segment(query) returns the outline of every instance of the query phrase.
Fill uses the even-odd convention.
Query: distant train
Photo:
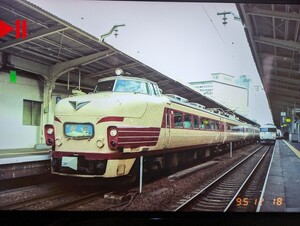
[[[273,124],[266,124],[260,127],[260,142],[263,144],[275,144],[276,140],[276,139],[278,136],[278,134],[276,126]]]
[[[174,95],[163,95],[157,84],[146,79],[119,75],[98,80],[94,93],[67,98],[60,101],[57,105],[55,111],[54,125],[45,125],[45,133],[46,143],[52,146],[51,159],[51,168],[53,174],[87,177],[96,177],[111,178],[133,174],[136,170],[138,163],[137,158],[144,156],[145,170],[151,170],[164,168],[173,169],[181,165],[211,156],[215,152],[229,149],[231,142],[234,147],[259,140],[259,128],[241,121],[232,114],[227,113],[220,109],[207,109],[198,103],[191,103],[181,97]]]

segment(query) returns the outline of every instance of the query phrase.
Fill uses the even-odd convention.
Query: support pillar
[[[142,187],[143,173],[143,156],[140,156],[140,171],[139,186],[139,192],[141,195],[142,191]]]
[[[54,122],[54,114],[52,108],[52,92],[55,86],[55,83],[53,82],[46,81],[43,88],[43,100],[42,119],[40,129],[41,139],[40,137],[41,143],[45,143],[44,130],[44,125],[47,124],[53,124]]]

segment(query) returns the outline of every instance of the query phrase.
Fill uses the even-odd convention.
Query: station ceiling
[[[121,68],[132,75],[139,77],[144,77],[157,83],[164,93],[169,94],[175,94],[183,97],[187,99],[191,102],[195,102],[203,105],[207,108],[221,108],[230,112],[230,109],[202,95],[193,89],[161,73],[131,57],[93,36],[33,4],[24,0],[0,0],[0,19],[12,27],[16,27],[16,20],[20,20],[20,37],[26,30],[26,38],[16,38],[16,32],[12,32],[0,38],[0,59],[2,62],[2,68],[14,68],[40,77],[41,80],[47,78],[52,69],[63,64],[64,66],[69,65],[69,69],[58,77],[55,84],[56,86],[65,86],[78,87],[80,73],[80,86],[82,90],[92,92],[99,79],[113,75],[116,68]],[[243,121],[259,125],[241,115],[235,114]],[[22,21],[26,19],[26,29]]]
[[[251,4],[237,4],[238,10],[245,28],[246,35],[251,48],[252,54],[256,64],[263,86],[267,96],[275,125],[280,129],[280,113],[285,112],[290,113],[293,108],[300,108],[300,39],[299,33],[300,23],[300,4]]]

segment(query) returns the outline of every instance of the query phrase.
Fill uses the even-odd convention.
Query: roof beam
[[[34,4],[24,0],[16,0],[14,1],[34,11],[40,15],[42,15],[60,24],[62,24],[66,27],[70,28],[80,34],[91,40],[99,42],[99,39],[78,28],[77,28],[69,23],[60,19],[56,16],[44,10],[42,10],[34,5]]]
[[[124,70],[138,66],[138,63],[136,62],[133,63],[124,65],[116,66],[116,68],[110,68],[110,69],[99,72],[94,73],[86,75],[85,78],[89,78],[88,79],[102,76],[106,74],[109,74],[114,73],[114,72],[117,67],[121,67],[122,69],[123,70]]]
[[[299,90],[300,92],[299,85],[286,83],[279,82],[271,80],[270,80],[266,83],[270,86],[268,87],[272,86],[277,88],[277,87],[281,88],[285,88],[295,90]]]
[[[245,28],[245,33],[247,37],[248,41],[250,45],[251,52],[252,52],[255,63],[259,74],[262,75],[263,73],[263,71],[259,62],[257,47],[255,44],[255,41],[253,37],[254,32],[252,27],[251,24],[251,20],[249,14],[246,13],[246,4],[237,4],[238,7],[236,8],[240,9],[241,13],[243,17],[242,18],[244,19],[243,24],[246,25]]]
[[[272,100],[270,101],[274,106],[283,107],[289,107],[300,106],[300,103],[299,102],[295,103],[297,102],[289,102],[277,100]]]
[[[0,44],[0,50],[3,50],[14,46],[28,42],[33,40],[39,38],[50,35],[54,33],[68,29],[68,28],[62,25],[58,25],[47,29],[48,28],[42,29],[32,34],[28,35],[26,39],[14,39],[10,41],[5,42]]]
[[[283,93],[287,93],[291,96],[295,96],[296,97],[300,96],[300,90],[296,91],[298,90],[293,90],[286,88],[282,88],[271,86],[273,87],[269,87],[269,89],[265,91],[268,93],[269,99],[270,97],[272,94],[272,93],[281,95]]]
[[[275,11],[271,10],[267,10],[256,8],[247,8],[246,11],[247,14],[264,17],[274,17],[283,19],[290,20],[300,21],[300,16],[298,13],[294,12],[286,13],[288,12]]]
[[[291,78],[287,76],[281,76],[272,74],[269,76],[263,76],[262,80],[263,79],[267,84],[267,82],[272,80],[275,81],[280,81],[280,82],[285,84],[298,85],[299,87],[300,83],[300,79],[299,81],[300,76],[299,74],[299,78]],[[282,70],[278,70],[278,68],[273,70],[276,71],[280,71]]]
[[[285,57],[277,55],[268,54],[264,53],[260,53],[259,55],[258,53],[258,56],[261,60],[262,61],[269,58],[274,60],[275,61],[279,61],[287,63],[292,63],[294,65],[299,65],[300,63],[295,61],[295,59],[290,57]]]
[[[43,64],[30,60],[17,56],[13,55],[10,55],[9,58],[10,58],[10,62],[13,66],[14,67],[28,72],[36,74],[41,75],[46,79],[49,77],[50,67]]]
[[[54,81],[59,78],[62,74],[66,73],[66,72],[81,66],[84,65],[94,62],[104,57],[106,57],[112,54],[114,54],[114,51],[112,50],[108,50],[106,51],[98,52],[96,53],[81,57],[65,62],[60,63],[53,65],[50,67],[51,73],[51,80]]]
[[[294,51],[298,51],[300,50],[300,46],[298,42],[292,41],[281,40],[279,39],[269,38],[261,36],[253,36],[253,40],[257,43],[260,43],[273,46],[280,47],[286,49],[292,50]]]

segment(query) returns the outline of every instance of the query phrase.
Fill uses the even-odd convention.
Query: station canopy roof
[[[93,36],[33,4],[24,0],[2,0],[0,3],[0,19],[15,28],[16,20],[20,20],[20,36],[24,31],[23,20],[26,20],[26,24],[27,34],[26,38],[16,38],[16,32],[12,32],[0,38],[0,57],[4,63],[2,67],[8,67],[39,76],[46,69],[59,65],[69,66],[65,73],[63,73],[57,77],[56,86],[66,86],[69,80],[69,85],[77,88],[79,80],[79,70],[81,79],[80,81],[81,89],[85,91],[92,91],[97,83],[99,79],[113,75],[116,68],[120,68],[134,76],[146,78],[157,83],[164,93],[169,94],[175,94],[183,97],[187,99],[191,102],[195,102],[210,108],[221,108],[228,112],[232,110],[202,95],[193,89],[161,73],[131,57]],[[259,125],[252,121],[241,115],[236,114],[241,120],[252,124]],[[10,61],[13,56],[17,63],[5,64]],[[43,75],[44,79],[48,76]]]
[[[279,128],[281,127],[281,112],[286,112],[288,117],[291,113],[292,108],[300,108],[300,30],[300,4],[266,4],[249,3],[245,4],[236,4],[242,20],[250,47],[265,91],[267,96],[275,125]]]

